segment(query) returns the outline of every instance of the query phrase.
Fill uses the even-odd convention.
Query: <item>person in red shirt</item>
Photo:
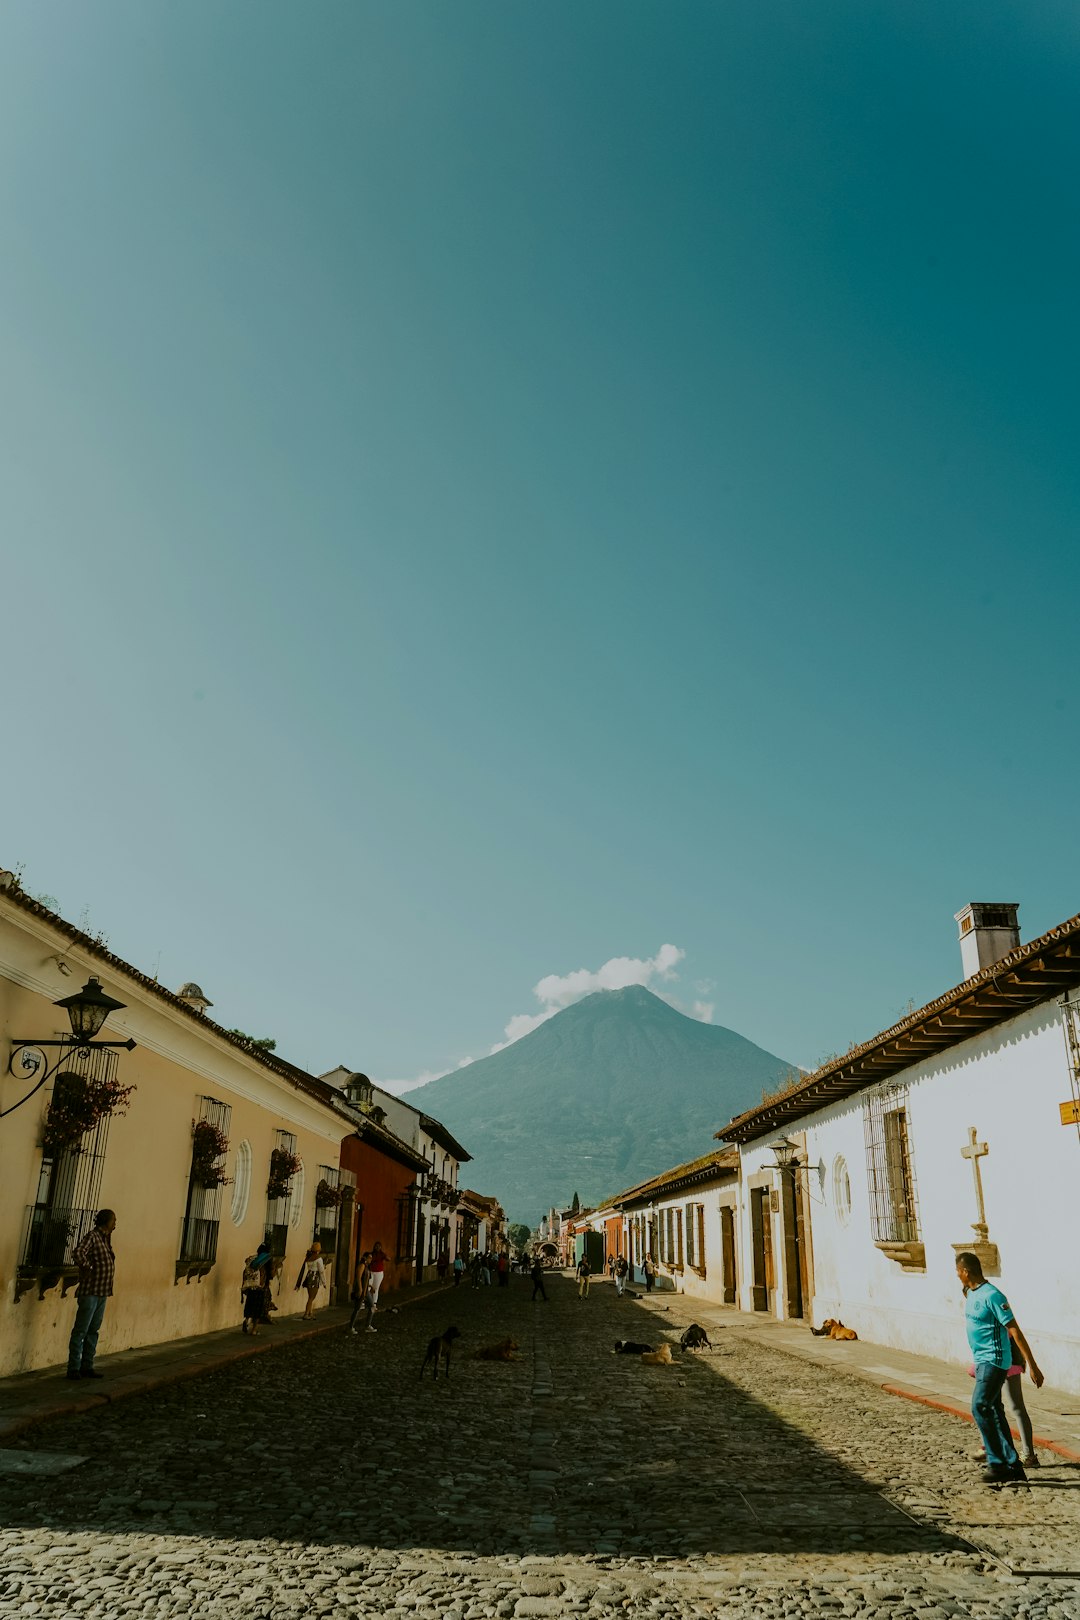
[[[110,1238],[116,1224],[116,1213],[105,1208],[96,1215],[93,1228],[73,1250],[73,1259],[79,1268],[79,1280],[76,1292],[77,1306],[75,1322],[69,1341],[67,1379],[99,1378],[104,1376],[93,1369],[100,1328],[107,1300],[113,1293],[115,1261]]]
[[[373,1246],[369,1267],[368,1291],[367,1295],[368,1307],[368,1318],[367,1331],[376,1331],[372,1322],[372,1318],[377,1309],[379,1296],[385,1273],[386,1254],[380,1241],[376,1241]]]

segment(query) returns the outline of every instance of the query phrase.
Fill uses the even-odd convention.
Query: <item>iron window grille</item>
[[[871,1222],[874,1241],[881,1243],[919,1242],[918,1197],[912,1150],[907,1087],[874,1093],[864,1107],[864,1127]]]
[[[291,1182],[289,1190],[282,1198],[267,1198],[266,1221],[266,1233],[270,1241],[271,1255],[277,1259],[284,1259],[286,1252],[293,1191]],[[294,1133],[278,1129],[275,1133],[275,1148],[296,1157],[296,1138]]]
[[[98,1206],[111,1115],[105,1114],[82,1136],[54,1152],[43,1154],[35,1200],[28,1209],[20,1265],[23,1272],[72,1268],[72,1251],[92,1227]],[[95,1084],[110,1083],[115,1079],[119,1055],[112,1049],[99,1048],[73,1052],[69,1067],[79,1083]],[[66,1074],[58,1074],[50,1101],[67,1082]]]
[[[179,1261],[209,1268],[216,1262],[222,1192],[222,1186],[206,1187],[195,1176],[195,1151],[193,1143],[185,1212],[181,1225]],[[199,1098],[198,1123],[210,1124],[228,1138],[231,1120],[231,1107],[209,1096]]]
[[[1069,1066],[1073,1105],[1072,1113],[1074,1122],[1080,1135],[1080,993],[1064,997],[1061,1003],[1061,1009]]]
[[[313,1241],[319,1241],[324,1258],[332,1258],[336,1252],[340,1210],[338,1205],[320,1205],[316,1191],[314,1219]],[[323,1182],[333,1191],[340,1191],[340,1168],[319,1164],[317,1174],[317,1186]]]

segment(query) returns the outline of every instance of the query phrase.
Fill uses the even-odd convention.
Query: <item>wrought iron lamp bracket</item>
[[[66,1056],[74,1053],[100,1049],[121,1049],[131,1051],[137,1044],[134,1039],[77,1041],[68,1036],[54,1039],[14,1039],[7,1071],[13,1076],[29,1077],[41,1071],[39,1077],[29,1091],[15,1103],[0,1111],[0,1119],[12,1113],[32,1098],[58,1071]],[[50,1063],[45,1058],[41,1048],[59,1048],[58,1056]],[[35,1062],[30,1054],[40,1052],[41,1062]]]

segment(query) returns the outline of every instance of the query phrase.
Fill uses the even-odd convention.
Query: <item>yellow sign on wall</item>
[[[1061,1125],[1080,1124],[1080,1101],[1074,1099],[1059,1105]]]

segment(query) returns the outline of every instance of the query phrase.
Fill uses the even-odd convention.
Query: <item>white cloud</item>
[[[447,1070],[425,1072],[413,1078],[401,1079],[376,1079],[374,1083],[383,1089],[396,1095],[402,1094],[436,1079],[442,1078]]]
[[[620,957],[610,959],[597,970],[582,968],[565,975],[547,975],[534,986],[533,993],[543,1009],[535,1014],[518,1014],[511,1018],[504,1030],[505,1039],[490,1049],[494,1053],[517,1041],[564,1008],[596,991],[622,989],[634,984],[648,986],[655,979],[666,983],[676,977],[675,968],[685,956],[685,951],[675,945],[664,943],[652,959]]]
[[[692,1006],[692,1013],[694,1018],[705,1023],[711,1023],[714,1010],[714,1003],[699,1000],[694,1002]]]

